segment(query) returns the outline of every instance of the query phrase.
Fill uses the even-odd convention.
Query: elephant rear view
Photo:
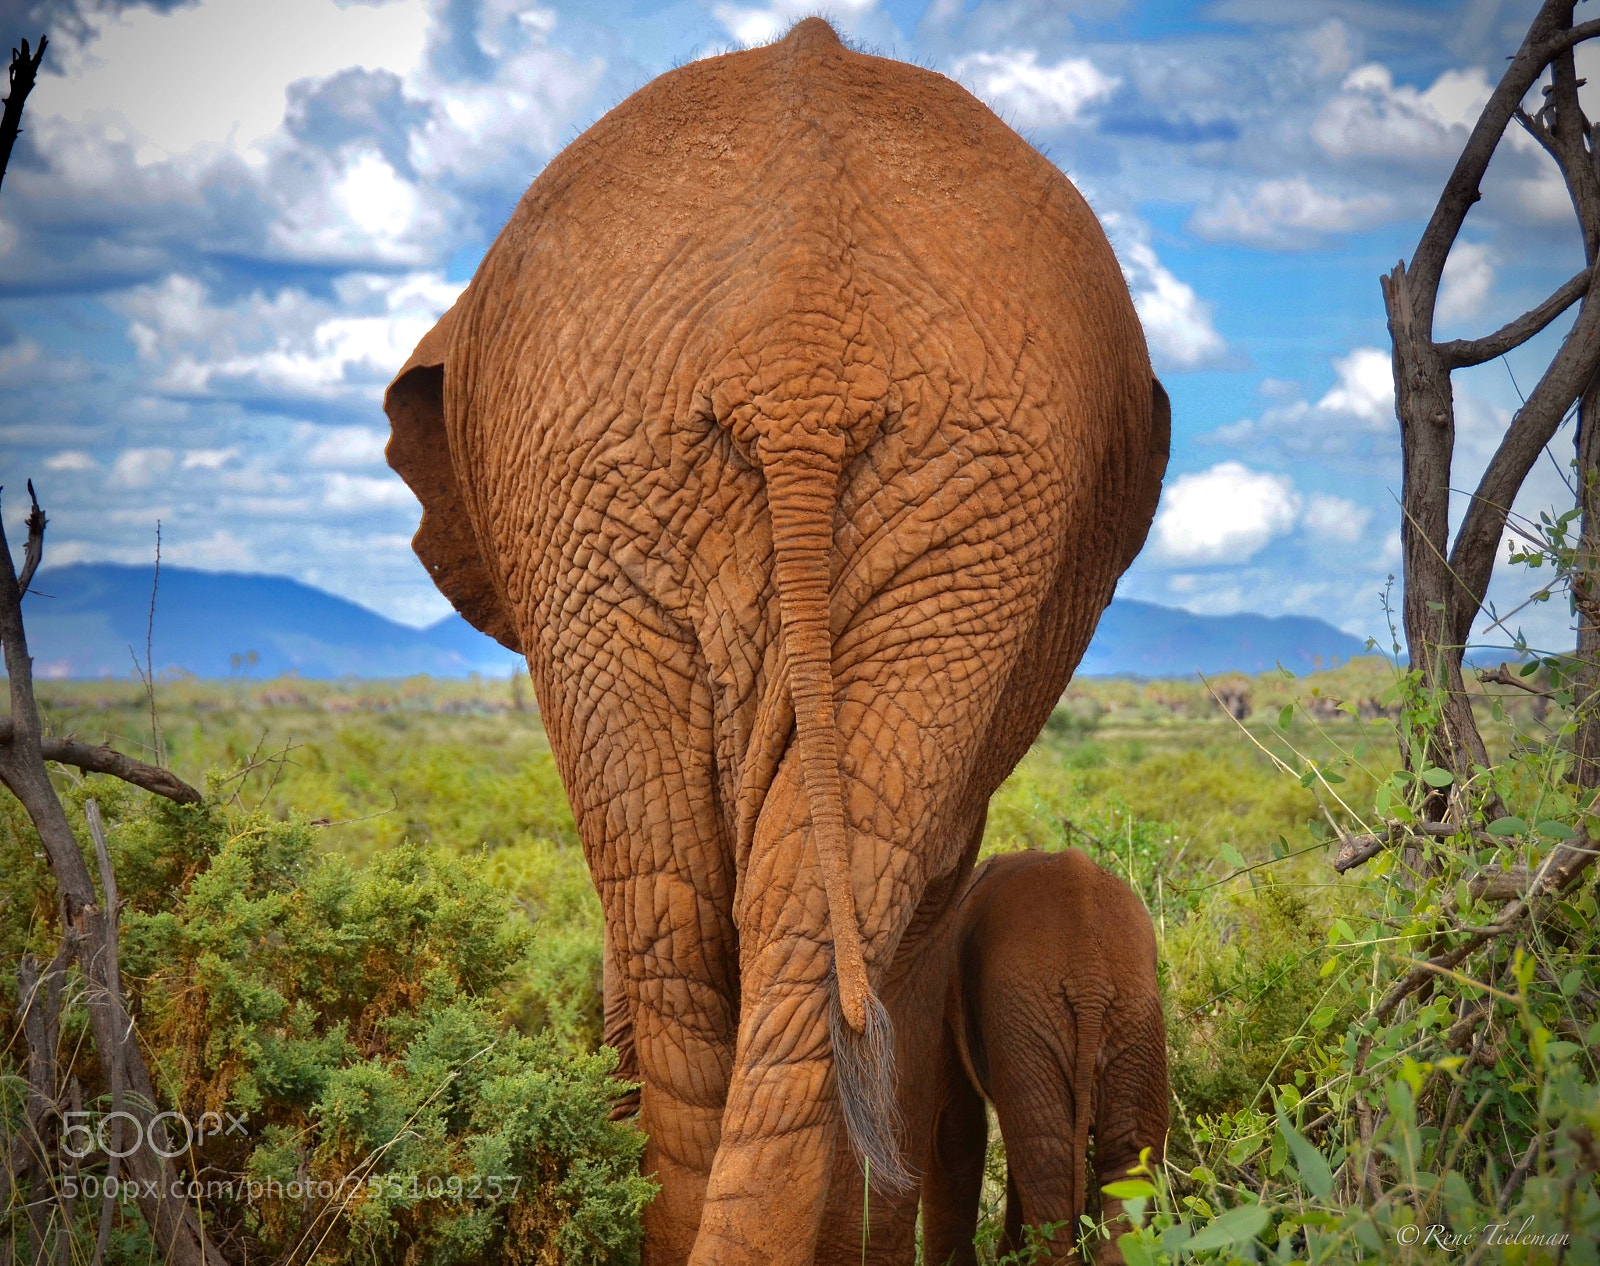
[[[1153,516],[1168,447],[1168,415],[1124,281],[1097,221],[1063,175],[960,87],[930,71],[849,51],[815,18],[772,46],[695,62],[652,81],[569,146],[534,182],[457,304],[423,341],[388,391],[389,460],[424,503],[415,548],[443,592],[472,623],[524,654],[605,913],[614,1013],[631,1022],[649,1170],[663,1188],[645,1216],[647,1261],[810,1261],[860,1187],[833,1180],[853,1144],[874,1185],[875,1244],[910,1247],[916,1195],[903,1156],[919,1154],[928,1124],[919,1100],[942,987],[939,931],[972,862],[988,799],[1042,727]]]

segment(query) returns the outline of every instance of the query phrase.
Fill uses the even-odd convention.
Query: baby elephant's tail
[[[1074,1119],[1072,1161],[1072,1208],[1075,1220],[1085,1212],[1086,1204],[1087,1157],[1088,1134],[1095,1118],[1094,1092],[1107,1003],[1103,998],[1091,995],[1080,1000],[1074,1008],[1076,1035],[1072,1082],[1072,1091]]]

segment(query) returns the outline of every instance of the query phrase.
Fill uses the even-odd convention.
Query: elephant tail
[[[1091,996],[1081,1000],[1074,1009],[1076,1048],[1073,1067],[1072,1090],[1074,1121],[1072,1159],[1072,1207],[1075,1218],[1083,1213],[1086,1207],[1087,1157],[1088,1136],[1094,1119],[1093,1096],[1101,1044],[1106,1003],[1101,997]]]
[[[775,578],[799,757],[818,860],[824,883],[834,959],[829,1001],[831,1038],[845,1122],[853,1147],[875,1189],[888,1194],[909,1191],[914,1183],[900,1153],[894,1036],[888,1013],[870,985],[850,874],[849,836],[844,816],[839,739],[835,716],[830,619],[830,567],[840,462],[833,454],[788,446],[780,452],[763,455],[775,554]]]

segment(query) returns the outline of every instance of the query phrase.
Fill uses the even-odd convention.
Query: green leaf
[[[1279,713],[1278,722],[1278,727],[1284,730],[1289,730],[1293,718],[1294,710],[1294,706],[1292,703],[1284,706]]]
[[[1528,829],[1527,823],[1522,819],[1513,815],[1496,820],[1487,826],[1487,833],[1492,836],[1501,838],[1524,834]]]
[[[1570,840],[1576,838],[1576,833],[1568,825],[1552,819],[1538,821],[1535,828],[1538,833],[1549,838],[1564,840]]]
[[[1327,783],[1332,784],[1338,784],[1343,783],[1347,780],[1343,776],[1331,771],[1324,771],[1322,776]]]
[[[1156,1266],[1156,1259],[1151,1250],[1135,1232],[1126,1232],[1117,1239],[1117,1246],[1128,1266]]]
[[[1101,1189],[1104,1194],[1116,1199],[1153,1198],[1156,1194],[1156,1188],[1144,1179],[1125,1179],[1108,1184]]]
[[[1331,1199],[1334,1185],[1331,1171],[1325,1159],[1319,1150],[1293,1127],[1281,1108],[1277,1113],[1279,1132],[1288,1144],[1305,1184],[1319,1200],[1326,1202]]]
[[[1385,1245],[1376,1228],[1368,1216],[1362,1218],[1355,1223],[1352,1229],[1353,1233],[1360,1244],[1374,1254],[1380,1254],[1384,1251]]]
[[[1227,1153],[1227,1160],[1229,1164],[1235,1167],[1241,1166],[1260,1149],[1261,1139],[1259,1135],[1252,1135],[1234,1143]]]
[[[1246,866],[1246,862],[1235,846],[1230,843],[1223,843],[1219,851],[1224,861],[1236,870],[1243,870]]]
[[[1269,1176],[1277,1176],[1284,1168],[1287,1156],[1283,1138],[1279,1135],[1273,1135],[1269,1155],[1267,1169]]]
[[[1186,1247],[1187,1252],[1228,1247],[1248,1242],[1267,1225],[1270,1216],[1268,1210],[1259,1204],[1247,1204],[1228,1210],[1195,1234]]]
[[[1519,671],[1519,676],[1526,677],[1533,675],[1538,669],[1541,663],[1536,659],[1532,659],[1523,665]]]
[[[1566,997],[1572,997],[1577,993],[1582,984],[1586,974],[1584,969],[1578,968],[1564,975],[1560,983],[1561,994]]]
[[[1430,786],[1441,789],[1450,786],[1454,781],[1454,774],[1450,771],[1437,767],[1430,767],[1423,770],[1420,776]]]

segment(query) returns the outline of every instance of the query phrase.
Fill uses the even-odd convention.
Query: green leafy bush
[[[315,826],[221,805],[183,806],[136,797],[96,781],[94,789],[115,818],[109,839],[124,898],[121,965],[161,1099],[193,1124],[211,1113],[231,1126],[199,1138],[181,1163],[205,1185],[204,1208],[215,1238],[254,1259],[310,1262],[610,1262],[637,1254],[640,1214],[654,1189],[637,1171],[644,1137],[607,1114],[622,1085],[612,1079],[614,1053],[594,1052],[580,1002],[543,1010],[539,1031],[529,1037],[508,1022],[539,984],[581,998],[562,965],[528,968],[537,935],[508,898],[506,875],[479,857],[401,843],[361,867],[317,848]],[[17,949],[53,936],[30,825],[8,801],[0,900],[35,916],[19,940],[16,919],[4,920]],[[92,1114],[109,1108],[91,1063],[72,1070],[85,1087]],[[8,1054],[4,1084],[16,1088],[19,1070]],[[93,1248],[87,1211],[77,1233]],[[88,789],[71,794],[75,814]]]

